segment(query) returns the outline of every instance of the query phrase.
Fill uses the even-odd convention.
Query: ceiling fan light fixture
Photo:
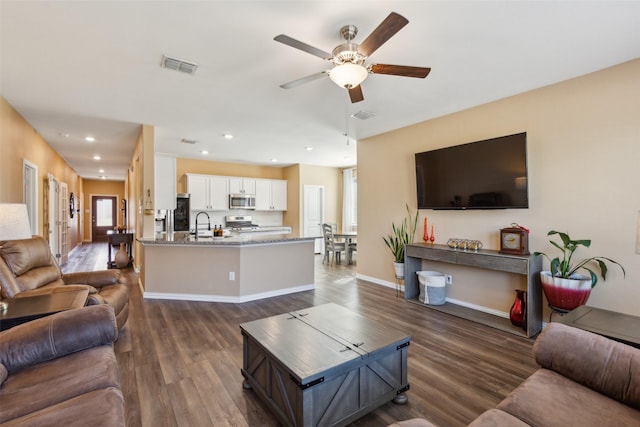
[[[346,64],[337,65],[329,71],[329,76],[331,80],[339,86],[348,89],[356,87],[363,81],[365,80],[368,75],[367,69],[361,65],[350,63],[344,63]]]

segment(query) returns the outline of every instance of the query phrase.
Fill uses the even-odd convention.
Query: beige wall
[[[177,158],[176,164],[177,184],[177,192],[186,192],[186,181],[184,174],[188,173],[226,176],[230,176],[271,179],[285,179],[284,176],[283,168],[235,163],[228,163],[204,160],[198,160],[181,158]]]
[[[84,237],[85,241],[91,241],[92,232],[91,231],[92,222],[91,211],[92,207],[91,202],[91,196],[117,196],[116,206],[117,208],[117,226],[123,225],[123,218],[120,210],[121,206],[121,201],[125,196],[125,183],[122,181],[110,181],[83,179],[84,201],[84,213],[80,213],[84,215]]]
[[[300,224],[303,224],[303,218],[304,212],[302,206],[305,185],[313,185],[324,186],[324,196],[325,200],[324,213],[324,222],[334,222],[338,224],[338,230],[341,230],[342,210],[342,170],[338,168],[325,167],[306,165],[300,165],[300,184],[299,188],[300,200]]]
[[[552,251],[545,233],[552,229],[567,231],[573,238],[592,239],[591,249],[576,255],[602,255],[618,260],[627,270],[626,280],[617,268],[610,269],[608,280],[593,289],[589,305],[640,316],[640,255],[635,253],[637,220],[640,202],[637,172],[640,164],[640,59],[591,74],[360,141],[358,147],[359,219],[358,274],[393,283],[392,258],[381,237],[391,231],[390,224],[403,218],[405,202],[416,208],[414,153],[524,131],[528,133],[529,194],[530,209],[522,210],[470,211],[420,211],[420,224],[426,214],[430,223],[435,225],[436,243],[444,244],[449,237],[480,239],[488,249],[498,249],[498,230],[516,221],[530,228],[530,250]],[[482,288],[470,286],[465,293],[473,303],[482,298]],[[420,239],[420,229],[415,239]]]
[[[66,162],[42,137],[4,98],[0,97],[0,202],[7,203],[23,203],[23,181],[22,176],[23,158],[38,166],[38,230],[41,235],[48,237],[48,226],[45,211],[44,197],[48,173],[68,185],[68,191],[78,197],[82,190],[81,185],[82,180],[77,174]],[[69,219],[70,233],[69,249],[74,248],[78,243],[78,232],[79,224],[78,215],[74,215],[73,219]]]
[[[304,185],[323,185],[325,189],[325,215],[327,221],[340,223],[342,212],[342,174],[341,169],[306,165],[294,165],[282,168],[274,167],[209,161],[177,158],[177,192],[186,192],[186,183],[185,174],[190,173],[270,179],[283,179],[288,181],[288,209],[283,215],[283,224],[292,227],[292,236],[302,236],[303,206],[303,191]]]

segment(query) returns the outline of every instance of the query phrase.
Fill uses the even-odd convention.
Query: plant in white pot
[[[413,217],[407,203],[406,207],[407,215],[398,226],[392,222],[392,229],[393,233],[383,238],[384,242],[391,251],[394,257],[394,265],[396,278],[400,279],[404,278],[404,267],[405,245],[413,242],[418,219],[418,211]]]
[[[591,240],[574,240],[566,233],[551,230],[547,235],[558,235],[562,240],[561,244],[552,240],[549,242],[561,251],[561,255],[552,259],[543,252],[534,252],[535,256],[543,256],[550,262],[550,271],[541,271],[540,276],[544,293],[551,307],[563,311],[569,311],[586,303],[590,295],[591,290],[598,282],[598,275],[595,270],[597,266],[601,277],[605,281],[608,270],[606,262],[610,262],[619,266],[625,276],[625,269],[617,262],[609,258],[599,256],[587,258],[576,262],[572,259],[575,252],[580,245],[587,248],[591,245]],[[584,270],[590,274],[587,275],[578,273],[579,270]]]

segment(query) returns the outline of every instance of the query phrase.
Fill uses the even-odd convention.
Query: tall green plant
[[[407,215],[398,226],[392,222],[392,229],[393,233],[383,238],[384,242],[391,251],[394,257],[394,261],[398,263],[404,263],[405,245],[408,244],[413,243],[418,219],[418,212],[415,213],[415,218],[412,214],[408,204],[406,204]]]
[[[552,230],[548,232],[548,236],[555,235],[559,235],[562,241],[562,245],[550,239],[550,243],[561,251],[561,255],[552,259],[543,252],[534,252],[535,256],[543,256],[549,261],[551,274],[553,276],[568,279],[576,272],[581,269],[588,271],[592,282],[591,288],[595,287],[598,281],[598,276],[592,268],[587,267],[587,264],[594,263],[599,268],[602,279],[606,281],[606,276],[608,269],[605,261],[618,265],[622,270],[626,277],[626,273],[622,265],[609,258],[597,256],[585,259],[575,264],[572,263],[572,258],[576,249],[580,246],[589,247],[592,240],[572,240],[567,233],[560,232]]]

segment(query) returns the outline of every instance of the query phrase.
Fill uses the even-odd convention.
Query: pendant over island
[[[187,234],[176,234],[172,236],[153,239],[138,239],[143,246],[144,258],[143,281],[145,298],[240,303],[314,289],[314,238],[289,237],[285,234],[244,233],[216,239],[209,237],[196,238]]]

